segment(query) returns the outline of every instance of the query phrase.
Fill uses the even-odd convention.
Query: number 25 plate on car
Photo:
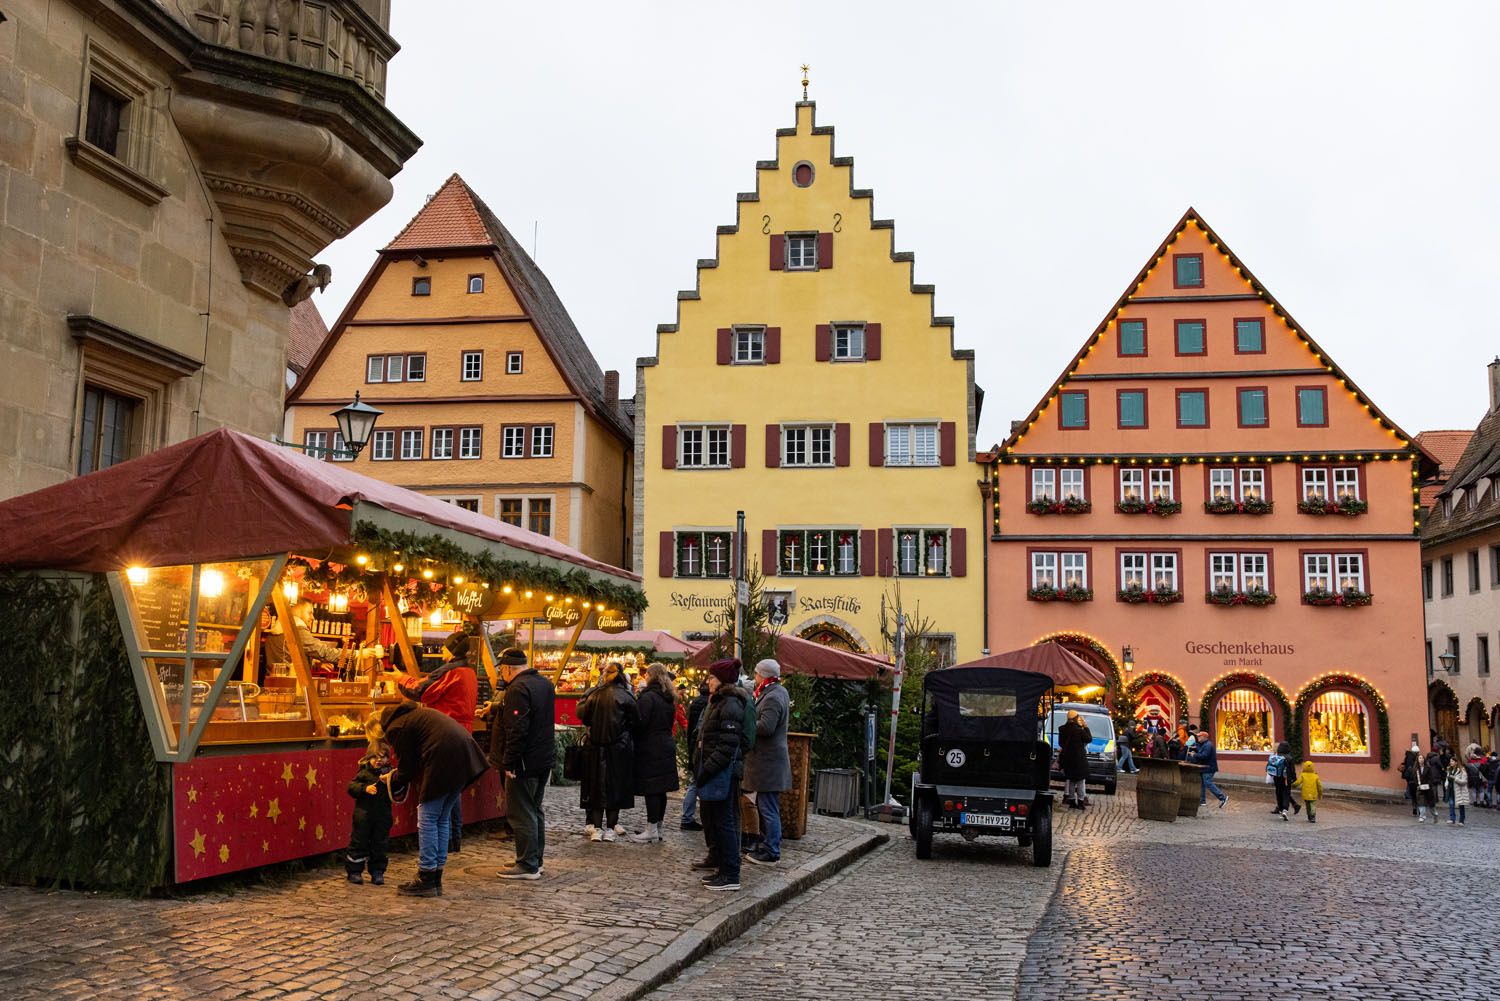
[[[992,826],[1006,828],[1011,827],[1011,816],[1002,814],[992,814],[962,813],[960,819],[961,823],[978,826]]]

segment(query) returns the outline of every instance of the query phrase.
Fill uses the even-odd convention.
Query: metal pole
[[[734,621],[735,653],[744,663],[744,635],[745,605],[747,601],[747,580],[745,568],[747,563],[745,552],[746,538],[746,515],[742,510],[737,512],[736,543],[737,558],[736,577],[736,596]]]
[[[895,670],[893,685],[892,707],[890,715],[887,763],[885,782],[884,803],[889,806],[895,802],[892,798],[892,785],[897,736],[897,732],[905,658],[906,620],[903,611],[897,610]]]

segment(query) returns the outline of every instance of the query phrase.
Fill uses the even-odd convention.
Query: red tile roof
[[[287,365],[300,376],[329,332],[325,323],[314,303],[309,299],[299,303],[291,309],[289,336],[287,352]]]
[[[1438,461],[1440,467],[1437,481],[1421,488],[1419,501],[1424,510],[1428,510],[1455,469],[1474,432],[1470,430],[1432,430],[1418,433],[1413,440]]]
[[[385,249],[390,250],[428,250],[463,247],[491,247],[496,242],[487,230],[471,191],[456,172],[442,186]]]

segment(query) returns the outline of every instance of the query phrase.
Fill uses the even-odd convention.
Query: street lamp
[[[356,391],[354,401],[332,414],[335,418],[347,449],[357,457],[368,442],[378,418],[384,412],[360,401],[360,392]]]
[[[1122,648],[1122,667],[1128,676],[1133,670],[1134,666],[1134,659],[1132,647],[1127,645]]]
[[[1456,667],[1458,659],[1457,655],[1450,649],[1440,654],[1438,658],[1446,672],[1450,674],[1458,673]]]

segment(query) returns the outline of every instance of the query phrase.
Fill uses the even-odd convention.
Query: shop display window
[[[1274,716],[1268,698],[1254,689],[1242,688],[1231,690],[1220,697],[1215,710],[1217,725],[1216,740],[1220,752],[1241,752],[1270,753],[1274,747]]]
[[[1371,753],[1370,740],[1369,714],[1363,702],[1353,694],[1342,691],[1328,691],[1317,696],[1310,705],[1307,718],[1308,748],[1312,754],[1331,755],[1366,756]]]

